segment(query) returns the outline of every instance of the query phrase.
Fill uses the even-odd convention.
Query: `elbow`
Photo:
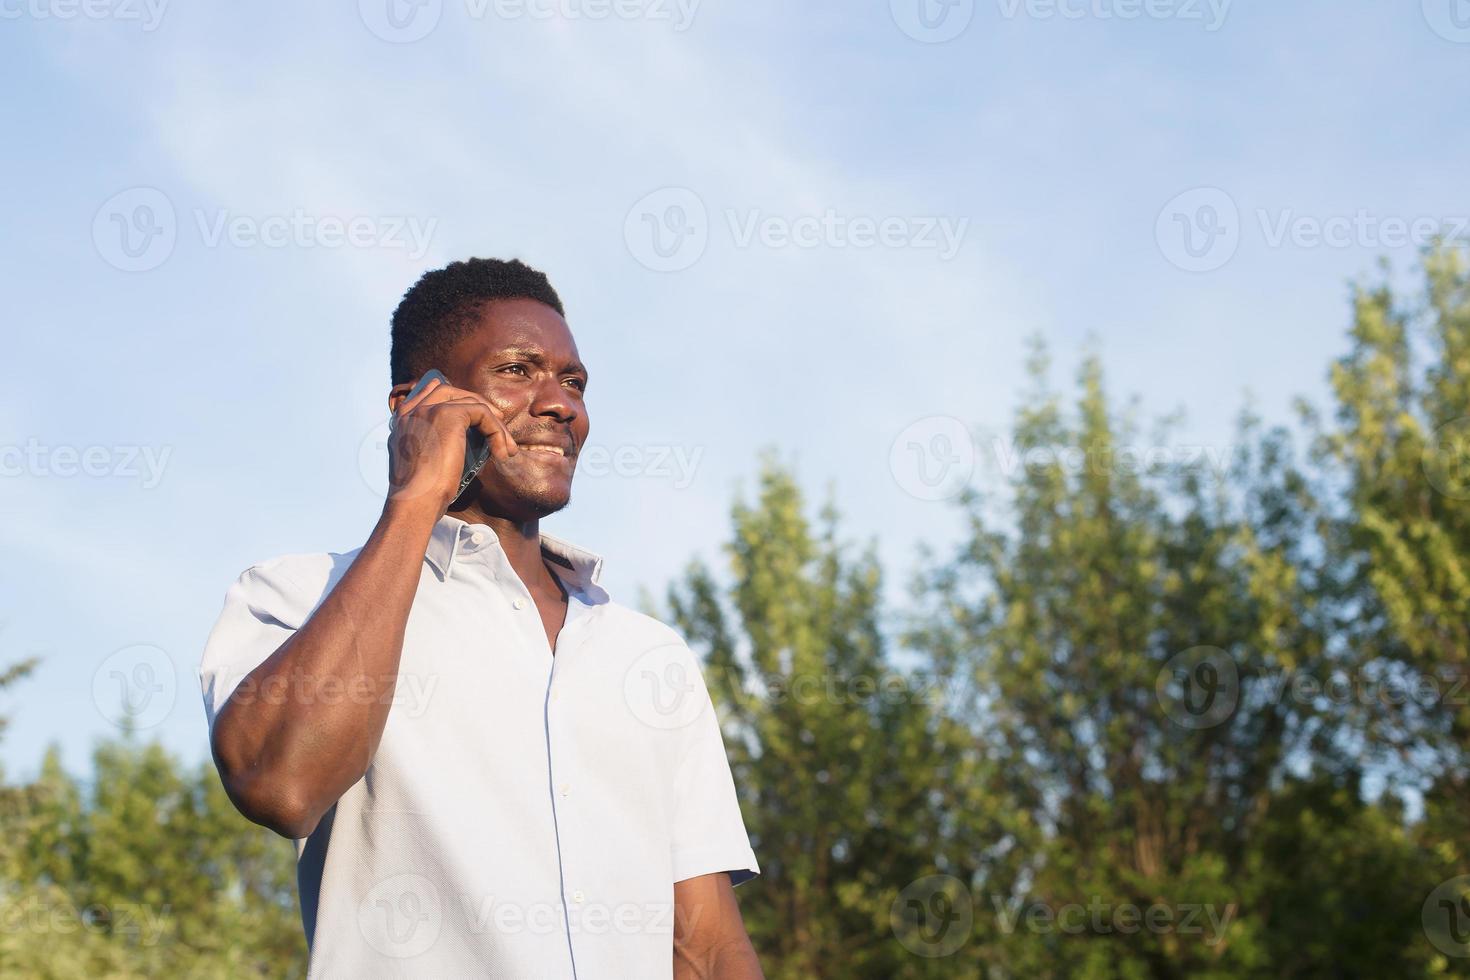
[[[294,841],[308,838],[319,824],[323,814],[314,808],[302,804],[290,797],[277,794],[254,802],[249,811],[241,807],[241,812],[251,821],[264,827],[283,837]]]
[[[264,827],[287,839],[300,840],[309,837],[321,820],[323,811],[308,801],[304,793],[283,780],[273,780],[258,775],[243,779],[221,776],[227,794],[241,814],[252,822]]]
[[[250,821],[290,840],[306,839],[313,832],[324,814],[325,809],[316,805],[307,787],[286,775],[275,772],[232,751],[227,739],[221,739],[217,729],[211,741],[214,759],[225,792],[238,811]]]

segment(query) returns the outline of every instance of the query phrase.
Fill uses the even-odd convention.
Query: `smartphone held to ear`
[[[470,427],[467,431],[465,458],[461,479],[455,495],[456,499],[462,494],[485,464],[490,454],[490,446],[487,438],[476,427]],[[437,380],[445,386],[450,384],[447,378],[438,369],[431,369],[423,375],[406,396],[406,400],[411,399],[421,392],[432,381]],[[396,422],[396,415],[392,421]]]

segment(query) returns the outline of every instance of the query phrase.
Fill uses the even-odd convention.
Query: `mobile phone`
[[[467,431],[465,458],[461,479],[454,499],[462,495],[489,458],[490,446],[487,438],[477,427],[470,427]],[[437,380],[442,384],[449,385],[448,379],[438,369],[431,369],[423,375],[406,396],[406,400],[411,399],[424,389],[431,381]],[[392,422],[396,422],[396,414]]]

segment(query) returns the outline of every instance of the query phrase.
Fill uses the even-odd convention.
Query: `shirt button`
[[[575,890],[572,896],[574,903],[580,904],[584,902],[585,896],[581,890]]]
[[[513,602],[513,607],[517,610],[523,610],[526,606],[526,601],[522,598],[516,598]]]
[[[483,543],[485,537],[483,532],[476,531],[471,534],[469,539],[472,544],[477,545]]]
[[[566,797],[569,792],[569,784],[563,783],[560,787],[560,792],[561,796]]]

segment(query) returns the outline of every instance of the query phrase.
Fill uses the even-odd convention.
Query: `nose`
[[[551,418],[563,424],[570,424],[579,416],[579,410],[573,395],[557,378],[551,377],[543,380],[535,386],[529,411],[532,416],[537,417]]]

